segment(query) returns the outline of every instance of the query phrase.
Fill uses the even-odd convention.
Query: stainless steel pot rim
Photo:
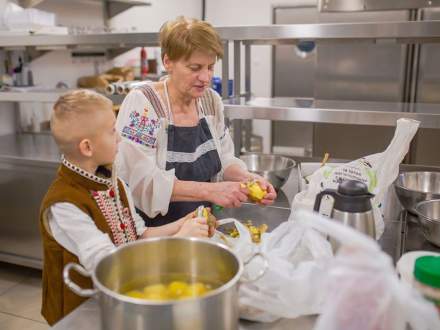
[[[277,170],[255,171],[251,171],[254,172],[267,173],[272,172],[288,170],[293,168],[297,166],[297,162],[293,159],[289,157],[278,155],[273,154],[255,153],[247,153],[240,156],[240,159],[251,158],[252,156],[256,156],[272,158],[276,158],[276,157],[280,158],[285,159],[288,161],[289,165],[286,167],[282,169]]]
[[[400,178],[401,177],[408,173],[438,173],[439,176],[440,174],[440,172],[426,171],[416,171],[412,172],[404,172],[400,173],[394,182],[394,185],[397,187],[409,192],[415,192],[427,194],[439,195],[440,197],[440,193],[434,192],[432,192],[414,189],[410,189],[400,184],[399,180]]]
[[[440,223],[440,219],[434,219],[427,216],[421,212],[419,211],[420,207],[426,204],[431,204],[432,202],[436,202],[440,203],[440,199],[434,199],[430,200],[422,201],[416,204],[415,209],[416,212],[418,216],[429,222],[438,223]]]
[[[189,298],[181,300],[171,300],[163,301],[151,300],[132,298],[107,288],[97,279],[96,272],[96,266],[92,274],[93,283],[95,288],[109,296],[114,297],[122,301],[140,305],[157,305],[162,306],[169,305],[184,304],[196,300],[204,300],[223,292],[227,290],[238,282],[243,272],[243,263],[239,257],[230,249],[226,245],[216,242],[209,241],[205,239],[190,237],[192,238],[178,237],[156,237],[152,238],[139,240],[125,244],[117,248],[99,259],[96,264],[97,265],[103,260],[120,251],[145,242],[153,242],[163,240],[189,240],[214,245],[225,250],[236,258],[238,262],[238,270],[234,277],[218,288],[200,297]]]

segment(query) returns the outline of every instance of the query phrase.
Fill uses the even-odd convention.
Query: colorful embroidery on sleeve
[[[124,127],[121,135],[133,141],[142,145],[155,148],[156,143],[156,137],[160,124],[158,119],[150,119],[148,116],[148,112],[146,111],[141,115],[137,111],[131,112],[129,117],[130,121],[129,125]]]

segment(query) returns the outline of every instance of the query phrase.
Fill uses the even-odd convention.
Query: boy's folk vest
[[[50,325],[54,324],[87,299],[76,295],[64,284],[62,274],[65,265],[70,262],[80,263],[78,258],[60,245],[51,234],[46,215],[49,208],[56,203],[69,203],[73,204],[92,218],[97,228],[103,232],[108,234],[114,244],[118,246],[124,243],[136,240],[137,236],[134,222],[128,206],[128,202],[123,183],[118,180],[118,191],[114,188],[111,180],[93,175],[79,168],[63,159],[63,164],[59,167],[56,178],[50,187],[42,202],[40,213],[40,229],[42,236],[44,253],[43,278],[42,314]],[[91,280],[75,272],[71,272],[71,279],[83,288],[92,288]],[[116,195],[120,195],[120,204],[116,199]]]

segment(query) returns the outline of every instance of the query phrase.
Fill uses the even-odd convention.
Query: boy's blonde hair
[[[52,134],[61,152],[66,155],[71,155],[76,151],[76,147],[82,139],[89,138],[98,133],[96,129],[99,124],[94,121],[92,117],[97,111],[108,109],[112,110],[112,101],[102,95],[90,90],[75,90],[61,96],[54,105],[53,112],[51,118],[51,128]]]
[[[171,61],[175,61],[181,59],[181,58],[188,59],[194,51],[198,50],[200,51],[214,54],[219,58],[223,58],[223,47],[221,39],[217,32],[210,23],[196,19],[189,19],[181,16],[174,20],[168,21],[161,27],[159,36],[162,56],[162,60],[164,59],[164,55],[167,54]]]

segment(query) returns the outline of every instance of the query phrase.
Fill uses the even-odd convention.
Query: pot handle
[[[263,267],[257,275],[253,278],[245,278],[243,277],[239,280],[244,283],[248,283],[253,282],[261,278],[266,272],[269,267],[268,259],[267,258],[263,253],[259,252],[257,252],[244,262],[244,265],[248,265],[253,259],[257,257],[261,257],[262,258],[264,263],[263,266]]]
[[[90,275],[81,265],[74,263],[69,263],[64,267],[63,274],[63,278],[64,282],[69,289],[79,296],[84,297],[91,297],[97,293],[99,291],[96,289],[83,289],[70,279],[70,270],[73,269],[77,271],[80,274],[87,277],[90,277]]]

